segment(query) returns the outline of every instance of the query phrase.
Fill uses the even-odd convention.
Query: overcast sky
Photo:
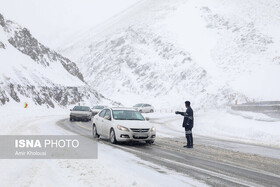
[[[84,32],[96,26],[128,8],[141,0],[0,0],[0,13],[3,14],[6,19],[10,19],[31,30],[32,34],[40,40],[44,44],[54,49],[60,47],[74,36],[79,33]]]

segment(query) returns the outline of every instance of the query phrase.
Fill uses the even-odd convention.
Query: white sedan
[[[108,108],[104,109],[98,114],[94,116],[93,120],[92,129],[93,137],[96,138],[102,136],[109,139],[111,143],[115,144],[115,143],[119,142],[130,141],[146,141],[146,143],[152,143],[155,141],[156,133],[156,129],[143,117],[141,113],[133,109],[129,108],[121,108],[117,107],[115,108]]]
[[[135,105],[132,107],[141,113],[153,113],[154,111],[154,107],[149,104],[140,103]]]
[[[98,105],[96,107],[95,105],[92,109],[92,116],[94,116],[100,112],[102,110],[108,106]]]

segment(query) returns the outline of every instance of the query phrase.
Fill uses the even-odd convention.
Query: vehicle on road
[[[154,107],[149,104],[141,103],[137,104],[132,107],[134,108],[141,113],[153,113],[154,111]]]
[[[97,105],[93,107],[92,110],[92,116],[95,116],[97,114],[102,110],[108,106],[99,105]]]
[[[115,144],[115,143],[119,142],[136,141],[144,141],[147,143],[154,143],[156,136],[156,129],[143,117],[141,113],[132,108],[126,108],[115,107],[111,108],[106,108],[101,111],[98,115],[94,116],[92,126],[92,132],[94,138],[99,138],[99,135],[109,139],[111,143]]]
[[[83,121],[91,121],[92,116],[92,112],[90,108],[91,107],[85,106],[75,106],[74,108],[69,111],[71,111],[70,114],[70,121],[80,120]]]

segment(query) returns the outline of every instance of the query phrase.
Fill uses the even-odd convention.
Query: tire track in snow
[[[278,186],[280,183],[280,177],[279,173],[274,173],[269,170],[255,168],[250,165],[243,165],[247,159],[254,159],[255,163],[266,161],[259,164],[268,164],[270,165],[274,163],[273,167],[280,171],[280,160],[268,158],[262,160],[260,156],[254,155],[248,158],[248,154],[226,150],[219,148],[208,148],[207,146],[197,145],[193,150],[180,148],[183,145],[181,140],[163,139],[157,139],[155,145],[149,146],[140,143],[132,144],[113,145],[106,141],[100,138],[99,143],[103,144],[131,153],[144,160],[175,171],[182,174],[187,175],[214,186],[218,185],[233,186]],[[61,127],[72,132],[83,135],[88,138],[92,138],[91,133],[91,124],[78,122],[71,123],[66,120],[62,120],[57,123]],[[235,158],[231,160],[229,159],[230,155]],[[216,155],[216,160],[212,158],[215,157]]]

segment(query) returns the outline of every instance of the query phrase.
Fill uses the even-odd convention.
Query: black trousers
[[[185,134],[187,141],[187,146],[193,146],[193,142],[192,129],[188,128],[185,128]]]

